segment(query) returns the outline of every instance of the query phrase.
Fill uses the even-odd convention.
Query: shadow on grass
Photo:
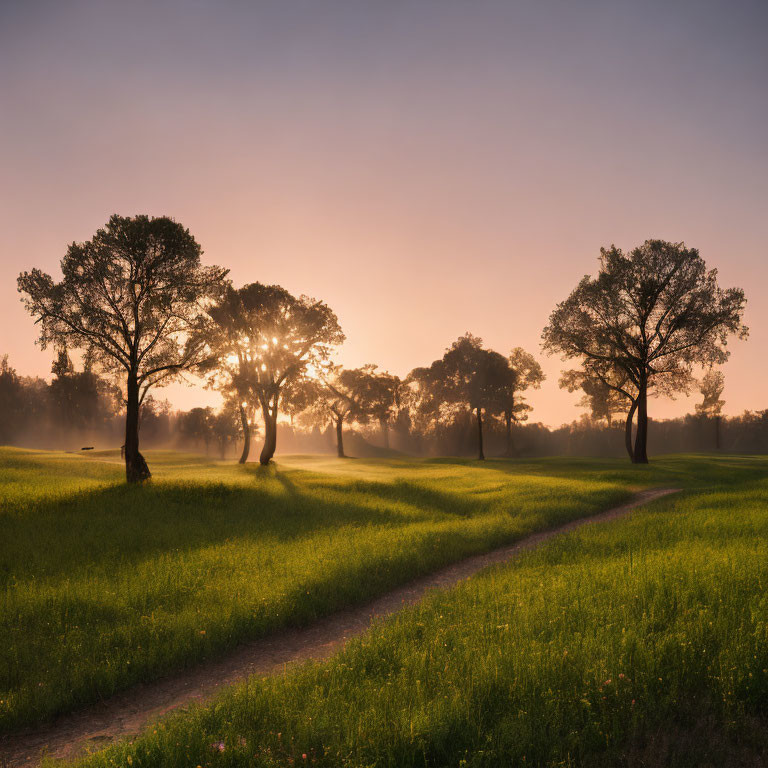
[[[623,485],[675,485],[701,491],[714,485],[741,484],[765,475],[765,458],[745,456],[677,456],[660,459],[648,466],[636,467],[619,460],[545,459],[534,462],[517,459],[491,459],[484,463],[462,459],[433,459],[417,462],[421,466],[454,466],[475,471],[454,488],[445,491],[446,480],[438,477],[404,477],[395,472],[389,481],[361,480],[354,476],[249,464],[241,470],[254,484],[160,480],[139,488],[118,483],[32,504],[27,514],[0,516],[0,585],[19,578],[73,575],[83,569],[140,561],[170,552],[192,550],[238,539],[293,539],[344,526],[391,526],[409,522],[472,517],[502,510],[512,512],[541,497],[545,490],[535,484],[507,486],[514,476],[588,481],[606,484],[606,492]]]

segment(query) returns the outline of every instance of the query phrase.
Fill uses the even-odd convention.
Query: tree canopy
[[[532,355],[520,347],[514,347],[508,357],[511,375],[505,375],[504,379],[506,383],[501,392],[501,414],[504,420],[506,437],[506,456],[512,456],[513,450],[511,428],[513,422],[522,422],[527,420],[531,407],[525,400],[523,393],[529,389],[538,389],[545,377],[540,365]]]
[[[637,409],[637,431],[633,452],[633,462],[647,463],[647,398],[651,387],[662,383],[670,392],[690,384],[693,366],[720,364],[727,359],[726,345],[730,333],[744,338],[748,332],[742,321],[745,302],[744,292],[738,288],[722,289],[718,284],[716,270],[708,270],[697,250],[659,240],[649,240],[626,254],[617,248],[601,249],[599,273],[594,279],[586,275],[566,300],[556,306],[543,333],[543,349],[567,359],[579,358],[589,374],[619,388]],[[632,388],[616,383],[623,380]]]
[[[17,282],[27,309],[40,325],[40,344],[83,350],[96,367],[121,379],[126,391],[126,426],[125,449],[126,475],[129,482],[144,480],[151,475],[139,448],[138,422],[140,405],[152,386],[167,382],[204,360],[205,348],[200,331],[206,321],[205,306],[221,288],[227,270],[201,264],[201,248],[187,229],[170,218],[141,215],[133,217],[114,216],[87,242],[71,244],[61,262],[62,280],[58,282],[38,268],[21,274]]]
[[[484,459],[483,436],[483,415],[499,413],[509,402],[509,397],[515,386],[515,374],[506,358],[497,352],[483,348],[482,339],[467,333],[452,344],[441,359],[434,361],[428,371],[418,375],[421,381],[431,387],[432,391],[426,401],[441,408],[455,416],[457,411],[468,409],[476,415],[478,459]]]
[[[261,409],[265,427],[265,440],[260,459],[261,464],[268,464],[276,450],[277,422],[282,394],[286,385],[299,378],[311,367],[322,367],[328,360],[334,346],[343,342],[344,336],[335,314],[325,303],[305,296],[296,297],[280,286],[263,284],[256,282],[237,289],[229,285],[221,299],[209,312],[213,322],[208,332],[207,341],[216,363],[214,376],[219,377],[223,387],[234,391],[245,400],[257,403]]]

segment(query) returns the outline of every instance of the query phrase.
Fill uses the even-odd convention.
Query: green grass
[[[644,475],[645,479],[686,481],[688,493],[656,502],[629,518],[579,530],[409,609],[380,624],[326,664],[310,664],[290,674],[249,681],[223,694],[211,705],[169,718],[136,742],[114,747],[86,761],[86,766],[299,766],[549,766],[604,765],[647,766],[760,765],[768,756],[768,485],[766,459],[688,457],[662,460]],[[624,484],[632,474],[606,462],[547,462],[459,469],[450,464],[428,465],[424,472],[451,465],[458,478],[471,471],[515,483],[568,475],[580,481],[609,475]]]
[[[500,462],[386,460],[366,461],[294,456],[269,469],[218,463],[172,453],[155,453],[148,456],[155,478],[146,487],[126,487],[119,457],[113,453],[70,455],[1,448],[0,461],[0,732],[13,730],[225,651],[239,642],[290,625],[303,624],[346,605],[358,603],[443,564],[516,539],[528,533],[606,508],[626,498],[632,488],[685,475],[687,464],[640,472],[613,462]]]

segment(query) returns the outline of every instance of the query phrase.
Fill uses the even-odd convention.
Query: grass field
[[[723,496],[756,483],[767,467],[762,459],[674,457],[643,468],[616,461],[561,460],[523,461],[400,460],[368,461],[291,456],[270,469],[215,463],[171,453],[150,455],[155,480],[144,488],[125,487],[119,460],[113,453],[79,457],[0,448],[0,634],[0,730],[9,731],[219,653],[237,643],[365,599],[448,562],[619,503],[634,490],[651,485],[678,485]],[[378,732],[365,714],[362,698],[345,713],[346,737],[329,751],[329,765],[342,756],[359,765],[369,740],[372,755],[397,734]],[[333,677],[373,696],[383,683],[364,656],[394,643],[380,658],[397,658],[408,649],[395,635],[378,635],[348,652],[364,670]],[[302,720],[301,685],[317,686],[310,673],[259,687],[259,695],[247,694],[249,706],[273,708]],[[610,559],[594,556],[577,573],[551,580],[548,569],[534,577],[525,594],[552,606],[550,590],[602,574],[608,585],[614,577]],[[385,687],[395,697],[379,717],[390,717],[404,701],[415,707],[414,690],[397,677]],[[423,736],[392,745],[390,764],[412,760],[411,749]],[[477,632],[488,632],[480,618],[451,624],[457,634],[450,647],[478,620]],[[471,632],[456,660],[479,661]],[[480,674],[480,667],[463,682],[457,666],[456,695]],[[410,663],[417,675],[420,643],[412,643]],[[459,591],[455,616],[471,613]],[[472,605],[482,618],[486,598],[475,596]],[[506,586],[490,591],[496,601],[512,590]],[[430,712],[437,704],[448,713],[452,707],[423,699]],[[392,673],[392,666],[380,660],[372,667]],[[529,607],[531,624],[544,605]],[[425,697],[428,678],[415,677]],[[437,627],[422,619],[425,637]],[[333,744],[325,736],[309,750]],[[366,732],[364,740],[351,737],[356,728]],[[201,729],[203,749],[212,730]],[[564,593],[559,604],[567,605],[574,596]],[[319,707],[328,692],[314,695]],[[584,614],[584,628],[596,617]],[[338,688],[339,703],[349,692]],[[584,610],[597,605],[590,597]]]
[[[87,766],[336,766],[599,766],[763,766],[768,755],[768,484],[764,459],[692,457],[660,460],[644,477],[687,482],[688,493],[658,501],[629,518],[579,530],[407,610],[376,627],[328,663],[310,665],[287,675],[251,681],[223,694],[215,703],[169,719],[135,743],[110,749],[86,761]],[[528,473],[541,480],[566,473],[577,481],[600,477],[608,464],[548,462],[452,469],[499,478],[512,485]],[[629,475],[617,468],[621,485]],[[413,471],[438,471],[431,465]]]
[[[276,469],[215,463],[171,453],[149,455],[155,479],[147,487],[126,487],[117,454],[69,455],[4,448],[0,456],[0,732],[18,728],[224,651],[246,638],[255,638],[287,625],[303,623],[348,604],[361,601],[448,562],[515,539],[529,532],[603,509],[625,498],[632,488],[659,481],[659,470],[614,472],[616,465],[550,461],[536,463],[449,461],[370,461],[301,457],[279,463]]]

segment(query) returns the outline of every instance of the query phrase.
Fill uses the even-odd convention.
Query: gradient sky
[[[747,290],[750,341],[732,343],[732,358],[725,368],[727,413],[768,407],[764,378],[768,333],[768,9],[767,2],[648,1],[334,0],[100,2],[0,0],[0,349],[22,373],[49,375],[52,353],[35,347],[36,329],[20,303],[14,282],[19,271],[36,265],[59,277],[58,264],[68,242],[86,240],[112,213],[170,215],[189,227],[203,247],[206,261],[227,266],[235,283],[266,281],[323,299],[336,311],[348,338],[338,358],[350,366],[372,362],[401,375],[436,358],[459,335],[469,330],[502,353],[518,345],[536,353],[549,313],[585,273],[594,273],[601,244],[630,248],[650,237],[686,242],[719,270],[722,285],[740,285]],[[542,359],[549,380],[531,399],[535,420],[554,425],[578,417],[574,396],[557,389],[559,359]],[[164,391],[179,408],[217,402],[212,393],[174,385]],[[692,410],[694,399],[652,402],[651,415],[668,417]]]

